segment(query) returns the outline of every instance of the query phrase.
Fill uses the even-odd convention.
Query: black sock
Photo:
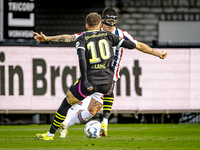
[[[53,134],[55,134],[56,130],[59,128],[61,123],[65,120],[68,110],[71,106],[67,101],[65,97],[61,104],[54,117],[54,119],[51,125],[49,132]]]
[[[109,94],[111,95],[104,95],[103,102],[103,118],[109,119],[109,117],[111,113],[112,105],[113,105],[114,97],[113,93]]]

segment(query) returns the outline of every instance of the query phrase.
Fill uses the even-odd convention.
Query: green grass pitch
[[[106,150],[121,150],[125,149],[148,150],[196,150],[200,149],[200,124],[109,124],[107,137],[102,137],[98,139],[90,139],[85,136],[83,129],[84,129],[84,125],[75,125],[69,128],[68,138],[63,139],[59,138],[59,134],[57,132],[53,141],[46,141],[38,140],[35,135],[38,133],[44,133],[49,129],[50,125],[30,125],[8,126],[0,126],[0,149],[11,150],[18,149],[27,150],[45,150],[43,149],[62,150],[66,149],[75,150],[97,150],[101,149]]]

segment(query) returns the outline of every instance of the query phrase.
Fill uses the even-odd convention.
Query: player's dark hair
[[[117,12],[113,9],[111,8],[105,8],[102,13],[102,19],[103,19],[108,15],[118,16]]]
[[[101,17],[98,13],[94,12],[91,13],[86,16],[86,20],[85,18],[87,24],[91,27],[98,25],[101,21]]]

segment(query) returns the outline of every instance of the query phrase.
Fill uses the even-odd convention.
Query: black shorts
[[[81,78],[79,78],[70,88],[70,90],[75,97],[79,100],[83,100],[86,97],[93,94],[93,93],[98,92],[103,94],[107,94],[112,92],[113,88],[114,87],[113,82],[109,84],[95,85],[93,85],[93,89],[92,91],[88,91],[85,87],[82,86]]]

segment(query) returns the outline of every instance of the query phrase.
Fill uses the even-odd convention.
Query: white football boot
[[[65,129],[66,125],[65,124],[61,124],[59,130],[58,131],[60,135],[60,138],[67,138],[68,131],[66,127]]]

